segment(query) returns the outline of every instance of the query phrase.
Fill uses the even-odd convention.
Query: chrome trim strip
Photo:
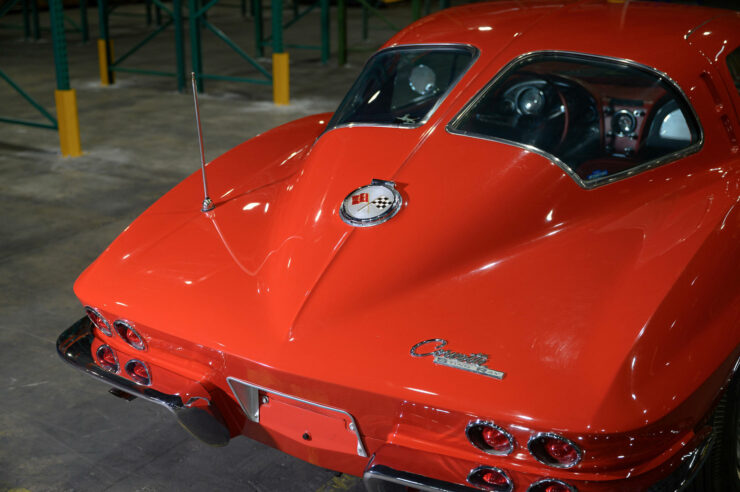
[[[87,305],[83,307],[87,312],[88,310],[100,319],[102,320],[106,327],[107,332],[99,327],[98,327],[104,334],[108,336],[112,336],[112,331],[111,326],[107,319],[103,316],[101,314],[96,308]]]
[[[382,484],[388,483],[419,490],[425,492],[473,492],[477,490],[463,485],[454,484],[412,473],[395,470],[384,465],[375,465],[368,468],[363,475],[363,482],[368,492],[385,492],[386,488]]]
[[[515,58],[506,64],[463,108],[445,127],[446,131],[450,134],[507,144],[516,147],[532,152],[546,158],[559,167],[581,187],[588,190],[630,177],[656,167],[682,158],[697,152],[704,146],[704,133],[702,124],[693,106],[683,90],[671,77],[655,68],[624,58],[617,58],[570,51],[542,50],[525,53]],[[561,56],[619,63],[648,72],[662,79],[676,90],[686,103],[697,124],[699,137],[697,142],[685,148],[618,173],[599,179],[585,181],[566,165],[562,160],[547,152],[530,145],[495,137],[461,131],[453,128],[475,105],[481,98],[485,96],[488,90],[518,65],[530,58],[545,56],[556,57]]]
[[[120,365],[116,354],[114,349],[106,344],[102,344],[104,345],[99,346],[96,352],[96,362],[98,366],[105,370],[109,372],[115,373],[119,373]],[[110,370],[103,366],[101,363],[102,358],[100,356],[100,351],[106,348],[110,349],[115,361],[115,369]]]
[[[339,125],[331,126],[331,119],[324,130],[318,138],[324,134],[334,129],[358,127],[373,127],[407,129],[416,129],[426,124],[464,76],[473,67],[480,57],[480,50],[476,47],[470,44],[464,43],[433,43],[429,44],[413,44],[395,45],[375,52],[366,62],[360,74],[362,74],[370,63],[374,58],[389,51],[415,49],[454,48],[466,48],[473,54],[468,65],[450,85],[446,91],[442,94],[426,115],[413,126],[407,125],[372,123],[346,123]],[[332,116],[333,120],[336,110]],[[350,89],[354,88],[354,83]],[[340,105],[344,102],[344,97]]]
[[[92,330],[92,323],[86,315],[61,334],[56,343],[58,353],[64,361],[81,370],[96,379],[127,393],[163,406],[174,412],[184,406],[179,395],[171,395],[160,392],[152,388],[136,384],[128,379],[106,371],[98,366],[92,358],[91,347],[94,336]]]
[[[467,425],[465,431],[466,436],[472,445],[478,449],[488,454],[502,456],[508,455],[512,453],[516,445],[513,436],[507,431],[500,426],[496,425],[493,421],[487,421],[479,419],[474,421],[471,420]],[[496,451],[492,449],[485,449],[477,445],[471,437],[471,431],[477,426],[486,426],[494,428],[505,435],[509,442],[509,449],[506,451]]]
[[[528,487],[527,492],[535,492],[537,486],[539,486],[550,483],[548,484],[556,483],[565,487],[571,492],[577,492],[577,489],[569,484],[560,480],[552,478],[544,478],[533,483]]]
[[[583,452],[577,444],[570,440],[560,435],[550,432],[541,432],[531,436],[528,441],[527,448],[530,454],[539,462],[549,467],[564,469],[572,468],[581,462],[583,456]],[[572,446],[573,446],[577,453],[577,458],[575,462],[568,465],[553,464],[542,460],[533,452],[532,448],[533,442],[542,437],[549,437],[563,441]]]
[[[487,484],[482,484],[471,481],[471,477],[477,473],[481,471],[486,470],[495,471],[501,474],[506,478],[507,482],[507,489],[497,489],[492,486],[488,486],[489,488],[483,489],[499,492],[511,492],[513,489],[513,483],[506,471],[500,468],[491,466],[478,466],[470,471],[467,478],[467,482],[477,487],[487,487]]]
[[[113,323],[115,330],[119,337],[128,345],[136,350],[143,351],[147,351],[147,345],[144,339],[134,327],[132,323],[127,320],[119,319]],[[118,329],[119,326],[130,330],[142,341],[143,347],[140,348],[130,343],[121,333]]]
[[[362,457],[367,457],[367,453],[364,447],[357,423],[352,415],[348,412],[343,410],[290,395],[229,376],[226,381],[245,414],[251,421],[259,423],[259,391],[270,394],[273,394],[284,398],[338,413],[346,417],[350,420],[349,428],[355,435],[357,439],[357,454]],[[249,398],[246,409],[239,394],[235,388],[234,384],[239,384],[247,388]]]
[[[150,371],[146,363],[140,360],[136,359],[129,359],[124,367],[125,371],[133,381],[137,384],[144,386],[152,386],[152,380]],[[146,371],[147,375],[147,383],[142,383],[136,380],[132,370],[129,369],[129,366],[135,364],[133,363],[138,363],[142,365]]]

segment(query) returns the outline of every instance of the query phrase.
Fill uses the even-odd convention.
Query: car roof
[[[708,59],[690,43],[699,31],[713,19],[723,19],[739,28],[723,29],[721,42],[728,45],[731,52],[740,42],[740,17],[729,10],[654,2],[609,0],[526,0],[504,1],[468,5],[447,9],[419,20],[390,39],[384,47],[414,44],[469,44],[479,49],[480,54],[475,66],[461,81],[456,91],[459,97],[458,106],[472,97],[508,63],[527,53],[549,51],[581,53],[632,61],[654,69],[672,79],[685,93],[698,114],[714,105],[698,87],[700,75],[710,69]],[[700,116],[703,127],[712,122]]]
[[[422,19],[392,38],[387,45],[417,43],[468,42],[483,48],[499,44],[503,34],[513,31],[519,36],[535,32],[559,39],[578,41],[582,39],[601,40],[621,47],[634,45],[647,50],[646,41],[654,42],[664,38],[684,37],[702,24],[726,11],[720,9],[653,2],[635,2],[616,0],[522,0],[508,1],[501,1],[466,5],[442,11]],[[539,49],[551,49],[546,44]]]
[[[678,69],[687,63],[685,56],[691,49],[685,38],[710,19],[731,12],[727,10],[653,2],[624,2],[620,0],[587,0],[577,1],[531,0],[507,1],[472,4],[445,10],[422,19],[396,35],[387,43],[386,47],[398,44],[467,43],[480,49],[482,57],[488,61],[500,54],[509,60],[517,55],[534,51],[551,50],[578,52],[634,60],[668,73],[673,68]]]

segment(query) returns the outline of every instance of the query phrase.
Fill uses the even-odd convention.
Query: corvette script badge
[[[352,226],[363,227],[378,225],[392,218],[400,209],[402,202],[400,194],[395,188],[395,183],[391,181],[374,180],[369,185],[358,188],[349,194],[343,201],[340,208],[340,216],[344,222]]]
[[[442,348],[447,345],[447,341],[443,339],[430,339],[415,344],[411,349],[410,354],[415,357],[433,356],[433,363],[450,367],[464,370],[501,380],[504,377],[505,373],[488,368],[486,365],[488,358],[488,354],[476,353],[467,355]]]

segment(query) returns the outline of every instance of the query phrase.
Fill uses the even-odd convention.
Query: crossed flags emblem
[[[374,206],[379,210],[384,210],[390,206],[391,204],[391,200],[385,196],[381,196],[381,197],[375,199],[371,202],[373,206]]]
[[[382,196],[375,199],[370,202],[368,193],[359,193],[352,196],[351,201],[352,205],[358,205],[363,203],[367,203],[373,206],[380,211],[387,209],[393,203],[388,197]]]

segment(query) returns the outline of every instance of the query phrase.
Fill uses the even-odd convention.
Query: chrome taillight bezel
[[[527,492],[541,492],[546,489],[539,490],[538,487],[543,487],[548,485],[555,484],[561,485],[567,488],[569,492],[577,492],[577,489],[573,486],[567,483],[557,479],[551,478],[545,478],[533,483],[528,487]]]
[[[508,473],[504,470],[500,468],[492,466],[483,466],[483,465],[475,468],[470,471],[467,478],[467,482],[476,487],[493,492],[511,492],[513,489],[513,483]],[[476,474],[484,471],[494,471],[503,475],[507,481],[507,485],[505,487],[496,487],[481,481],[472,480]]]
[[[531,436],[527,444],[527,448],[530,454],[539,462],[547,466],[555,468],[566,469],[572,468],[580,463],[583,456],[583,452],[579,446],[569,439],[557,434],[550,432],[541,432]],[[573,463],[565,464],[554,462],[553,461],[537,455],[542,454],[546,456],[546,452],[544,450],[540,453],[537,447],[539,445],[539,441],[544,438],[550,438],[562,441],[570,445],[576,450],[577,458]]]
[[[114,329],[117,335],[128,345],[136,350],[143,351],[147,351],[147,345],[145,339],[141,335],[134,327],[133,323],[123,319],[119,319],[113,323]],[[125,335],[125,330],[131,330],[138,338],[141,342],[141,347],[131,343]]]
[[[516,442],[511,434],[503,428],[491,421],[489,421],[478,419],[479,420],[470,421],[467,425],[465,431],[466,436],[471,444],[478,449],[488,454],[492,455],[505,456],[511,454],[516,446]],[[483,427],[490,427],[500,432],[506,436],[509,442],[509,448],[505,451],[498,451],[486,447],[488,446],[483,438],[481,428]]]
[[[126,362],[124,368],[125,372],[131,380],[140,385],[145,386],[151,386],[152,383],[151,372],[147,364],[141,360],[135,359],[131,359]],[[131,368],[131,366],[138,363],[143,366],[147,374],[147,378],[146,382],[141,381],[139,376],[135,374]]]
[[[101,314],[99,310],[91,306],[85,305],[84,309],[88,318],[94,326],[100,330],[104,335],[108,336],[112,336],[112,331],[111,326],[107,319]],[[105,327],[100,326],[91,318],[91,314],[101,320]]]
[[[95,354],[95,360],[98,366],[107,371],[113,373],[118,373],[120,368],[118,358],[114,349],[108,345],[102,344],[96,349]],[[113,368],[109,367],[107,363],[103,362],[99,352],[105,349],[109,349],[115,361],[115,365]]]

